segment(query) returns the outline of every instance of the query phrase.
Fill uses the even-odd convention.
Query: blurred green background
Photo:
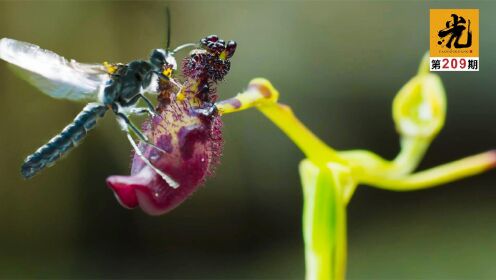
[[[130,148],[110,113],[77,150],[56,165],[29,181],[22,180],[19,171],[23,159],[64,127],[84,105],[49,98],[18,78],[1,61],[0,73],[0,278],[48,277],[53,278],[260,278],[301,279],[305,275],[301,228],[301,195],[297,166],[303,155],[285,136],[256,110],[225,116],[225,147],[223,159],[214,177],[189,200],[168,215],[151,217],[138,210],[131,211],[121,208],[105,184],[107,175],[128,173]],[[172,13],[172,46],[198,40],[203,36],[215,33],[238,42],[238,49],[232,61],[232,70],[220,88],[220,98],[227,98],[242,90],[250,79],[259,76],[269,78],[281,93],[281,101],[291,105],[298,116],[330,145],[339,149],[368,148],[388,158],[394,157],[399,148],[391,117],[391,102],[397,90],[415,74],[420,59],[428,47],[428,8],[480,8],[481,72],[441,73],[448,95],[448,113],[446,125],[420,166],[424,168],[496,147],[496,94],[495,90],[496,46],[496,4],[489,2],[441,2],[437,3],[403,2],[226,2],[169,2]],[[348,275],[350,279],[474,278],[489,279],[496,277],[496,173],[492,172],[435,189],[408,193],[393,193],[365,187],[359,188],[349,207],[349,254]],[[162,2],[71,2],[0,2],[0,35],[30,42],[83,62],[123,62],[146,57],[151,49],[163,46],[165,39],[165,15]]]

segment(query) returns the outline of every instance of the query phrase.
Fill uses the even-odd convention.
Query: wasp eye
[[[165,51],[161,49],[155,49],[152,52],[151,56],[150,54],[150,62],[155,66],[158,68],[161,68],[164,63],[165,65],[166,61]]]

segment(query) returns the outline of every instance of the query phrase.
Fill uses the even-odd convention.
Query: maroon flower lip
[[[151,141],[166,153],[144,144],[138,145],[144,155],[157,168],[167,174],[180,184],[178,188],[173,188],[148,166],[136,154],[132,159],[131,176],[112,176],[107,179],[108,185],[114,192],[119,202],[126,208],[134,208],[139,205],[146,213],[153,215],[163,214],[173,209],[193,193],[213,171],[215,165],[219,160],[222,148],[221,121],[218,115],[205,119],[201,116],[190,112],[191,108],[186,102],[176,107],[174,113],[180,112],[181,120],[174,119],[179,115],[172,114],[173,110],[162,112],[161,116],[152,120],[147,131]]]
[[[157,168],[169,176],[179,184],[178,188],[173,188],[158,174],[142,161],[138,155],[134,155],[131,166],[131,174],[126,176],[117,175],[107,178],[107,183],[121,205],[127,208],[141,207],[143,211],[151,215],[161,215],[173,209],[185,200],[204,183],[205,179],[212,174],[216,165],[220,159],[223,141],[221,129],[222,122],[214,104],[217,98],[215,83],[222,80],[229,70],[230,66],[230,61],[236,46],[232,40],[226,43],[215,36],[209,36],[202,40],[202,49],[192,51],[190,55],[183,60],[182,72],[186,78],[179,91],[168,82],[160,85],[159,103],[157,109],[159,115],[145,122],[143,126],[143,131],[152,143],[163,151],[140,142],[139,147],[145,157]],[[209,40],[215,40],[215,48],[208,44]]]

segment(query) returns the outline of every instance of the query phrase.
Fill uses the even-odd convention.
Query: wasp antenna
[[[197,44],[195,43],[186,43],[188,44],[184,44],[177,47],[169,53],[173,54],[172,55],[181,50],[186,48],[193,47],[191,48],[197,47]]]
[[[167,26],[166,43],[166,50],[168,51],[170,47],[171,29],[171,18],[169,6],[166,6],[166,22]]]

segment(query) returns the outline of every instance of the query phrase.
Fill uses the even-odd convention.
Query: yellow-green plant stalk
[[[432,187],[483,172],[496,166],[496,151],[490,151],[465,158],[416,173],[412,173],[418,165],[432,141],[444,125],[446,113],[446,100],[444,88],[438,75],[429,73],[429,62],[427,54],[422,61],[417,74],[400,89],[393,102],[393,118],[400,137],[401,149],[397,157],[389,161],[370,151],[365,150],[337,151],[328,146],[297,119],[288,106],[278,103],[279,93],[268,80],[258,78],[251,81],[246,91],[233,98],[215,104],[222,115],[254,107],[258,109],[277,126],[299,147],[306,157],[300,164],[299,169],[302,182],[304,202],[303,224],[306,264],[306,276],[307,280],[328,279],[344,279],[346,264],[346,207],[358,184],[362,183],[370,186],[393,191],[409,191]]]

